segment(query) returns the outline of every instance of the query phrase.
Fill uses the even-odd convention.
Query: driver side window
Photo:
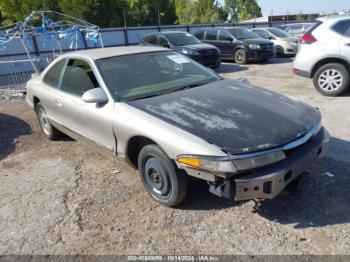
[[[70,94],[81,97],[85,92],[91,89],[99,87],[97,80],[90,66],[87,62],[81,60],[75,59],[70,59],[64,72],[62,81],[61,90]]]
[[[233,39],[233,38],[229,32],[223,30],[219,31],[219,33],[218,40],[223,41],[232,41]]]
[[[267,32],[263,30],[255,30],[254,32],[258,34],[261,38],[268,39],[270,36],[271,35]]]

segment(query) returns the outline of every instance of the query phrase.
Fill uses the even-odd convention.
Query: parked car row
[[[204,65],[215,69],[219,67],[222,60],[232,60],[239,64],[245,64],[251,61],[260,62],[264,62],[275,56],[275,48],[273,43],[268,39],[264,39],[252,31],[246,28],[234,27],[224,27],[220,28],[215,28],[199,30],[194,36],[187,32],[171,31],[151,33],[147,35],[142,39],[141,44],[145,45],[160,46],[168,48],[187,56]]]
[[[350,16],[320,17],[316,23],[303,23],[283,25],[279,28],[266,27],[249,29],[242,27],[220,27],[203,29],[198,31],[193,35],[189,33],[175,31],[151,33],[145,36],[142,41],[142,45],[152,45],[166,47],[187,56],[204,65],[215,69],[219,67],[222,60],[230,60],[242,65],[251,62],[265,62],[275,56],[296,55],[293,66],[293,73],[312,78],[316,89],[324,95],[335,96],[341,95],[348,90],[350,83]]]

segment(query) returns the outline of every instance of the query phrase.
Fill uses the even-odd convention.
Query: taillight
[[[305,34],[300,38],[300,42],[303,44],[311,44],[317,41],[317,39],[311,34],[305,33],[307,34]]]

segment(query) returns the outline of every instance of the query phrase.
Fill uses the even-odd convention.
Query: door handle
[[[345,43],[346,46],[350,47],[350,43]]]
[[[55,102],[58,106],[62,106],[62,104],[60,100],[56,99]]]

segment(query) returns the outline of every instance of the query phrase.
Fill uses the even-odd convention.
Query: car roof
[[[278,29],[282,30],[280,28],[274,27],[257,27],[255,28],[251,28],[251,30],[255,30],[260,29],[264,30],[273,29]]]
[[[350,15],[333,15],[329,16],[326,16],[317,18],[317,20],[322,22],[329,21],[334,21],[344,19],[350,19]]]
[[[182,31],[162,31],[158,33],[161,34],[170,34],[181,33],[188,34],[188,32]]]
[[[179,33],[188,34],[186,33],[190,34],[188,32],[182,31],[177,31],[173,30],[175,31],[166,31],[154,32],[146,34],[143,38],[148,36],[155,35],[160,35],[164,34],[162,35],[173,34]]]
[[[155,52],[164,51],[169,51],[169,49],[161,47],[153,46],[146,46],[136,45],[134,46],[129,46],[113,47],[99,48],[70,52],[62,55],[62,57],[72,57],[77,56],[85,58],[94,60],[98,59],[111,57],[116,56],[120,56],[141,53]]]
[[[313,22],[301,22],[299,23],[289,23],[281,25],[280,27],[284,27],[296,25],[307,25],[305,24],[309,25],[315,23]]]
[[[249,28],[242,26],[241,27],[235,26],[227,26],[223,27],[210,27],[201,29],[196,32],[207,30],[222,30],[237,29],[245,29],[243,28],[251,30],[253,28]]]

